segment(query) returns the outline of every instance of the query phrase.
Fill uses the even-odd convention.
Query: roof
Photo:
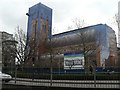
[[[42,7],[52,10],[51,8],[45,5],[40,2],[40,3],[34,5],[29,8],[30,9],[34,8],[38,8]]]
[[[107,27],[109,27],[110,28],[108,25],[104,24],[97,24],[95,25],[89,26],[78,29],[71,30],[66,32],[64,32],[57,34],[56,34],[51,37],[60,37],[65,35],[72,34],[79,32],[82,32],[89,29],[89,30],[93,30],[89,28],[101,29],[105,28],[104,29]],[[112,29],[113,28],[111,28],[111,29]]]

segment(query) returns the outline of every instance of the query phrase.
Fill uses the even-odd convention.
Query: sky
[[[76,18],[78,18],[85,21],[86,26],[88,26],[98,24],[103,23],[101,24],[106,24],[113,28],[117,35],[117,26],[115,23],[114,15],[118,12],[118,3],[120,0],[0,0],[0,31],[5,31],[12,34],[14,33],[17,26],[19,26],[25,31],[27,31],[27,26],[28,18],[26,15],[26,14],[28,11],[29,7],[30,7],[40,2],[53,9],[52,27],[53,33],[53,34],[58,33],[64,32],[68,30],[68,26],[73,26],[73,20]]]

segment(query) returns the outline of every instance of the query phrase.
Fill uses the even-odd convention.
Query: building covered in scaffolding
[[[111,28],[105,24],[99,24],[91,26],[90,26],[79,29],[74,30],[62,33],[55,35],[53,35],[52,40],[53,45],[55,53],[57,51],[59,53],[63,53],[64,55],[68,53],[70,54],[79,53],[83,54],[84,59],[88,59],[88,62],[89,64],[95,61],[98,67],[99,66],[113,66],[117,65],[117,49],[116,40],[115,31]],[[85,64],[85,61],[84,62]]]
[[[66,69],[77,69],[84,68],[85,65],[97,65],[98,67],[113,66],[117,65],[117,48],[115,32],[114,30],[105,24],[99,24],[82,28],[69,31],[53,35],[51,34],[52,20],[52,9],[40,3],[36,5],[30,8],[29,7],[28,20],[27,40],[26,47],[26,55],[25,66],[28,67],[34,66],[37,67],[46,68],[51,66],[51,62],[52,64],[52,66],[56,68],[59,67]]]

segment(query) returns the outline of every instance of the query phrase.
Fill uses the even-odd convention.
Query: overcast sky
[[[29,7],[30,7],[40,2],[44,4],[53,9],[53,23],[52,28],[54,29],[54,33],[56,33],[65,32],[69,26],[73,25],[72,20],[75,18],[85,19],[84,20],[87,26],[88,25],[93,25],[101,23],[106,24],[107,24],[111,27],[117,32],[117,26],[115,26],[113,16],[117,13],[118,9],[118,4],[119,0],[0,0],[0,31],[5,31],[9,33],[14,33],[16,27],[19,25],[22,29],[26,31],[27,30],[27,26],[28,18],[26,15],[26,14],[28,11]]]

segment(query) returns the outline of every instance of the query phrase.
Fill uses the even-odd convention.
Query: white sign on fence
[[[83,54],[78,54],[74,53],[76,54],[70,53],[68,54],[64,54],[64,69],[83,69],[84,63],[84,58]]]

